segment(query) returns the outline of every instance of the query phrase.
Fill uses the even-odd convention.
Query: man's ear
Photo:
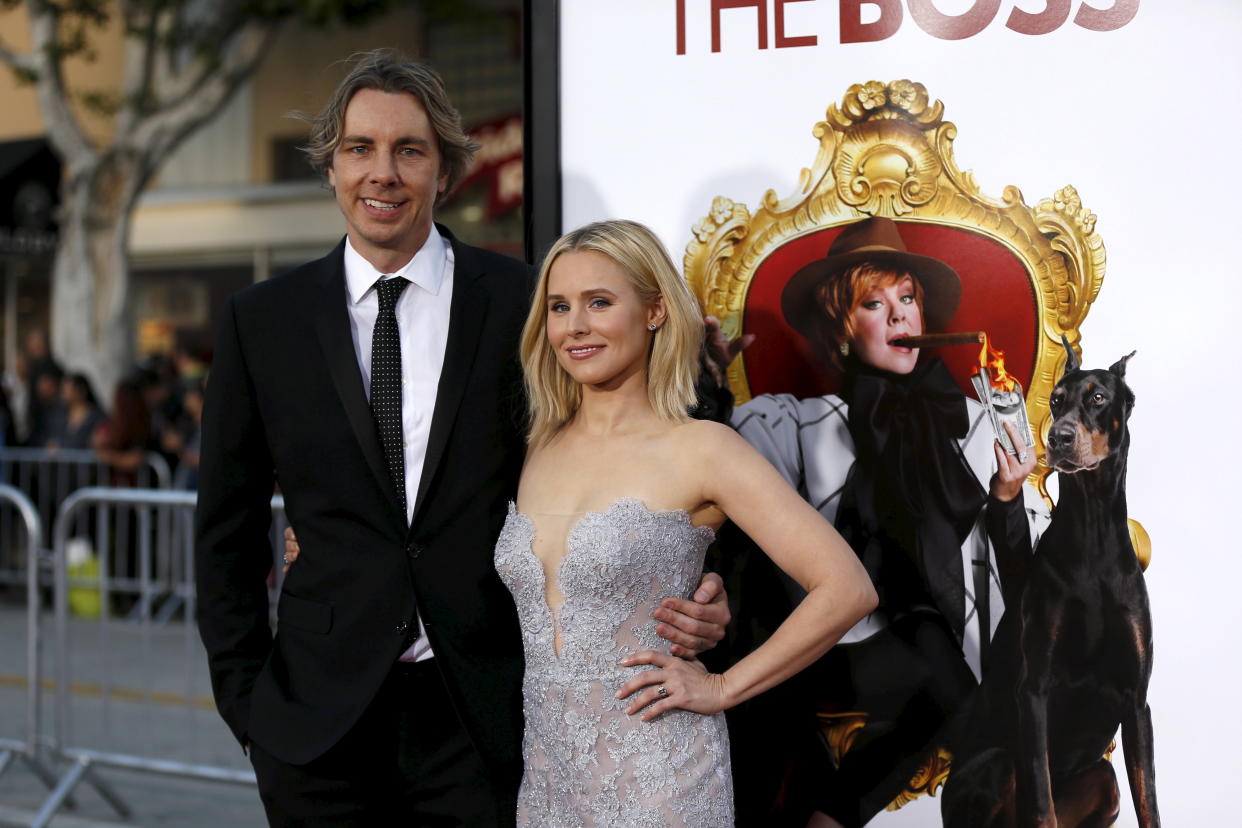
[[[326,172],[328,183],[330,188],[334,190],[335,189],[335,185],[334,168],[330,165],[326,168]]]

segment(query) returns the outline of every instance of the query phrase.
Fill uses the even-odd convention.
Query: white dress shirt
[[[451,246],[433,226],[425,243],[411,261],[397,271],[386,274],[379,272],[346,240],[344,259],[348,310],[352,338],[366,394],[369,400],[372,337],[379,306],[375,284],[378,279],[399,276],[412,282],[400,295],[395,308],[401,350],[402,390],[402,417],[407,523],[412,519],[429,439],[429,434],[446,347],[453,287],[454,256]],[[418,640],[399,658],[403,661],[425,660],[433,654],[420,616]]]

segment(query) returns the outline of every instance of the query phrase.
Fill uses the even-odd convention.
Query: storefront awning
[[[43,256],[55,249],[57,237],[56,220],[62,164],[45,138],[31,138],[0,143],[0,256]]]

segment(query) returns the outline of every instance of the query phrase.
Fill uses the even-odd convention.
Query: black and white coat
[[[788,394],[759,396],[735,408],[731,424],[829,521],[834,523],[841,496],[856,455],[848,426],[848,404],[837,394],[799,400]],[[961,564],[965,593],[963,653],[977,680],[980,676],[980,629],[975,607],[973,571],[975,561],[985,562],[989,573],[990,610],[989,639],[1002,615],[1003,601],[995,551],[985,526],[985,505],[961,548]],[[994,437],[984,407],[968,397],[969,430],[958,443],[963,460],[985,491],[995,470]],[[1051,518],[1046,503],[1029,483],[1023,489],[1023,509],[1027,518],[1032,548]],[[870,637],[886,626],[889,621],[881,608],[859,622],[841,639],[841,643],[857,643]],[[792,591],[797,591],[796,585],[786,581]]]

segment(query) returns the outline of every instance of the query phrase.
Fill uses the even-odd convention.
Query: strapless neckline
[[[712,527],[705,525],[695,526],[688,511],[680,508],[676,509],[656,510],[650,509],[640,498],[630,497],[619,497],[603,509],[569,513],[535,513],[529,514],[518,509],[514,500],[508,501],[509,513],[523,519],[533,532],[535,525],[532,515],[544,515],[556,517],[566,517],[577,516],[566,533],[566,558],[569,553],[569,540],[580,525],[588,519],[606,516],[615,511],[635,508],[655,517],[669,517],[695,531],[706,531],[710,541],[715,539],[716,533]]]
[[[603,509],[572,513],[578,515],[566,532],[563,553],[558,561],[550,567],[555,579],[557,591],[564,595],[561,585],[563,571],[575,555],[575,539],[579,530],[593,520],[605,519],[614,514],[629,511],[637,511],[657,519],[665,519],[706,539],[708,545],[715,539],[715,531],[709,526],[694,526],[688,511],[684,509],[652,510],[640,499],[632,497],[620,497]],[[547,567],[535,551],[536,525],[532,517],[518,509],[515,501],[509,501],[509,515],[525,523],[526,542],[521,544],[519,550],[530,556],[537,565],[545,592],[543,607],[555,629],[559,624],[564,600],[554,608],[546,600],[546,589]],[[554,648],[554,656],[559,660],[560,654]]]

